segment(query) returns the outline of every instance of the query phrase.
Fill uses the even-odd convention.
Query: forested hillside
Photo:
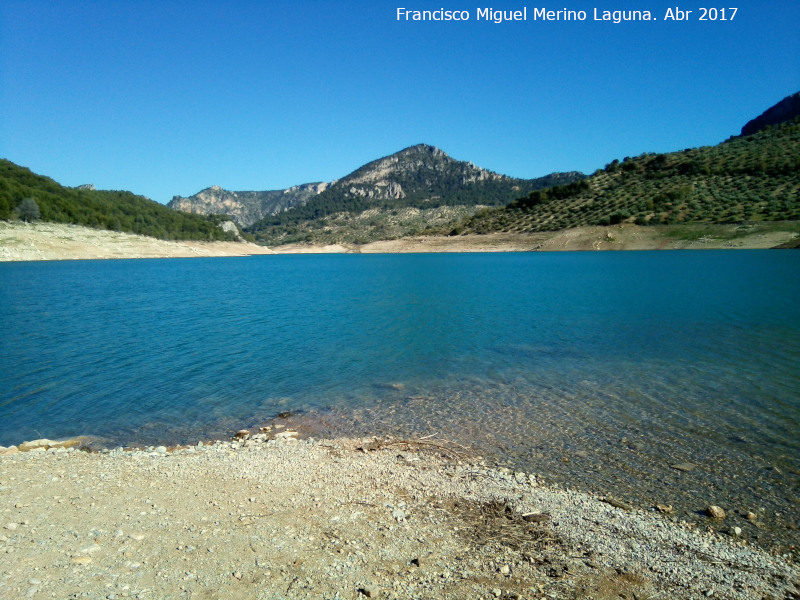
[[[219,225],[226,217],[210,217],[194,215],[174,211],[152,200],[124,191],[105,191],[64,187],[51,179],[37,174],[6,159],[0,159],[0,219],[7,220],[14,218],[23,200],[32,199],[38,208],[39,218],[45,221],[82,225],[96,228],[140,234],[166,240],[235,240],[234,234],[223,231]]]

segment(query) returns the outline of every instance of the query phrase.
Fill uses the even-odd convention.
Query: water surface
[[[240,427],[261,425],[285,410],[296,413],[294,424],[323,435],[435,435],[470,446],[491,459],[545,474],[550,480],[637,500],[642,505],[672,503],[688,516],[712,502],[737,512],[758,511],[786,543],[793,538],[800,477],[800,306],[800,253],[773,251],[260,256],[244,258],[0,263],[0,446],[40,437],[97,436],[107,446],[187,442],[230,435]],[[678,462],[693,462],[697,469],[687,474],[669,467]],[[739,519],[752,537],[767,535]]]

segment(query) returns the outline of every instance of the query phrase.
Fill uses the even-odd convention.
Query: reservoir
[[[548,482],[611,495],[645,508],[659,503],[675,506],[675,515],[692,521],[709,503],[723,506],[748,536],[760,543],[789,544],[797,539],[797,499],[800,489],[800,253],[788,251],[665,251],[655,252],[338,255],[282,255],[235,258],[0,263],[0,446],[43,437],[94,436],[96,447],[186,444],[231,437],[238,429],[280,421],[316,437],[389,435],[410,439],[423,437],[458,444],[486,461],[541,474]],[[764,527],[751,527],[737,515],[756,512]]]

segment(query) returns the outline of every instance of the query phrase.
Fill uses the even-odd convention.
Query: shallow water
[[[735,515],[725,525],[740,525],[750,537],[787,544],[796,541],[797,501],[800,489],[800,280],[800,253],[772,251],[698,251],[680,252],[281,256],[243,258],[0,263],[0,446],[40,437],[99,435],[101,445],[167,444],[230,436],[238,428],[266,423],[284,410],[298,413],[293,422],[321,435],[433,435],[468,445],[487,457],[547,475],[550,480],[627,498],[641,505],[673,504],[680,515],[690,515],[710,504],[721,504]],[[756,528],[739,516],[750,509],[772,527]],[[698,466],[688,474],[669,467],[679,461]]]

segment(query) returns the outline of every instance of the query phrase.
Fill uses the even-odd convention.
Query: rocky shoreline
[[[0,598],[428,598],[547,598],[638,599],[677,598],[772,599],[797,598],[800,572],[789,556],[774,556],[735,537],[668,520],[661,514],[633,509],[617,500],[550,486],[535,474],[493,468],[454,445],[433,440],[374,439],[298,440],[295,432],[241,432],[237,439],[189,446],[83,452],[72,443],[35,442],[0,455]]]

